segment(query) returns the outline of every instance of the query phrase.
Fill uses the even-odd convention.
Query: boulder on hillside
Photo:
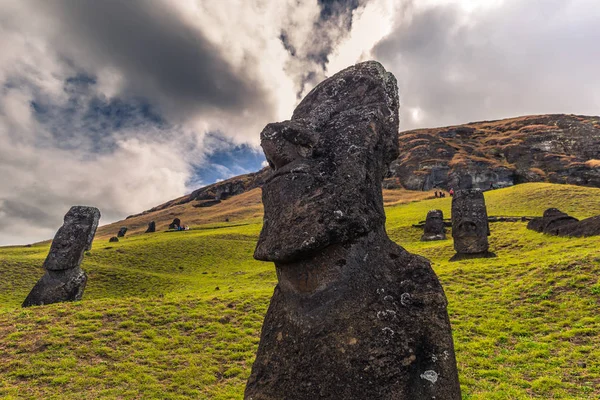
[[[37,305],[50,304],[58,302],[81,300],[87,280],[87,276],[80,266],[85,252],[91,249],[92,243],[100,217],[100,212],[97,208],[82,206],[73,206],[65,216],[63,225],[57,232],[52,242],[49,253],[43,265],[46,272],[33,288],[23,303],[23,307]]]
[[[390,162],[398,156],[398,91],[395,78],[377,62],[365,62],[346,69],[317,85],[299,104],[289,121],[268,124],[261,134],[261,145],[275,173],[263,186],[264,222],[255,253],[256,259],[274,262],[278,280],[263,326],[257,354],[245,391],[245,399],[329,399],[362,400],[366,399],[457,400],[461,397],[446,299],[442,288],[428,261],[422,257],[411,254],[389,239],[386,233],[381,184]]]
[[[118,237],[114,236],[110,238],[109,241],[110,243],[119,242],[119,241]]]
[[[118,232],[117,235],[117,237],[124,237],[126,233],[128,230],[128,228],[126,227],[121,227]]]

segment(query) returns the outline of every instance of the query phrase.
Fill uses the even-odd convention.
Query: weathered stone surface
[[[478,189],[465,189],[456,191],[452,200],[452,234],[454,241],[454,247],[458,255],[488,255],[489,244],[488,243],[488,237],[490,233],[486,208],[485,201],[482,191]]]
[[[113,243],[111,242],[119,242],[119,239],[115,236],[114,236],[110,238],[109,241],[109,242]]]
[[[148,227],[145,233],[154,233],[156,230],[156,226],[155,221],[151,221],[148,225]]]
[[[181,223],[180,219],[178,218],[174,218],[174,219],[171,224],[170,224],[168,228],[171,229],[178,229],[180,227]]]
[[[48,255],[43,265],[46,270],[45,274],[36,284],[23,303],[23,307],[67,301],[81,300],[87,279],[84,271],[79,268],[85,251],[90,250],[100,217],[100,211],[95,207],[73,206],[65,216],[63,225],[58,231],[53,241]]]
[[[461,399],[451,333],[443,289],[426,259],[409,253],[391,241],[385,232],[381,183],[390,161],[397,157],[398,98],[395,78],[376,62],[366,62],[349,68],[324,81],[309,93],[296,109],[290,121],[267,125],[261,135],[261,143],[275,174],[263,186],[264,223],[255,254],[256,259],[274,261],[279,282],[275,290],[263,326],[259,348],[245,392],[245,399],[348,399]]]
[[[117,237],[124,237],[126,233],[128,230],[128,228],[126,227],[121,227],[118,232],[117,235]]]
[[[581,221],[555,208],[550,208],[545,211],[542,217],[536,218],[530,221],[527,228],[542,233],[559,236],[578,237],[584,237],[600,235],[600,216],[588,218]]]
[[[425,224],[424,229],[424,233],[421,238],[421,241],[425,241],[446,240],[446,233],[443,215],[443,212],[440,210],[430,210],[427,215]]]

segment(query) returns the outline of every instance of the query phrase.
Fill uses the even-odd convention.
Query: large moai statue
[[[427,214],[426,220],[424,228],[424,232],[421,238],[421,241],[427,241],[446,240],[446,231],[443,218],[443,212],[440,210],[430,210]]]
[[[454,248],[457,253],[451,260],[456,260],[466,258],[489,257],[494,257],[493,253],[489,252],[489,248],[488,237],[490,233],[487,213],[484,196],[482,191],[478,189],[464,189],[456,191],[452,200],[452,234],[454,241]]]
[[[267,125],[261,134],[261,145],[274,172],[263,187],[264,223],[254,256],[257,260],[274,261],[278,280],[263,326],[257,355],[246,387],[245,398],[255,400],[287,399],[402,400],[440,399],[453,400],[461,398],[446,297],[427,259],[409,253],[389,239],[386,233],[381,183],[390,162],[398,156],[398,91],[395,78],[378,63],[370,61],[352,66],[322,82],[307,95],[294,111],[291,120]]]
[[[90,250],[100,217],[100,212],[97,208],[82,206],[73,206],[65,216],[63,225],[57,232],[54,238],[48,255],[43,265],[46,271],[42,278],[38,281],[27,297],[22,305],[24,307],[48,304],[59,302],[81,300],[87,280],[86,274],[80,267],[85,251]]]

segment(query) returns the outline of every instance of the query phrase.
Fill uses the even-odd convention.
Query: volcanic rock
[[[557,236],[580,237],[584,237],[595,236],[600,235],[600,216],[597,216],[589,218],[576,222],[576,223],[564,225],[558,228]]]
[[[489,251],[488,237],[490,234],[487,212],[484,197],[482,191],[478,189],[465,189],[456,191],[452,200],[452,234],[454,241],[454,248],[457,253],[451,260],[457,260],[462,258],[481,257],[485,257],[494,256]]]
[[[60,302],[81,300],[87,280],[87,276],[80,266],[85,251],[90,251],[101,213],[95,207],[73,206],[65,216],[63,225],[57,232],[52,243],[49,253],[43,265],[46,272],[42,278],[38,281],[21,306],[25,307]]]
[[[145,233],[154,233],[156,230],[156,226],[155,221],[151,221],[148,225],[148,227]]]
[[[118,232],[117,237],[124,237],[128,229],[127,227],[121,227]]]
[[[538,232],[557,236],[580,237],[584,237],[600,235],[600,216],[591,217],[580,221],[577,219],[555,208],[550,208],[545,211],[542,217],[535,218],[529,222],[527,228]]]
[[[421,238],[421,241],[425,241],[446,240],[446,233],[443,215],[443,212],[440,210],[430,210],[427,215],[425,224],[424,229],[424,233]]]
[[[275,173],[263,186],[264,222],[254,258],[275,262],[278,280],[263,326],[258,352],[246,387],[245,398],[254,400],[277,399],[379,399],[461,399],[452,338],[444,292],[428,261],[401,248],[387,237],[381,187],[389,163],[398,156],[398,92],[395,78],[376,62],[366,62],[346,69],[321,83],[307,95],[294,112],[291,120],[267,125],[261,134],[261,145]]]
[[[118,237],[114,236],[110,238],[109,241],[110,242],[119,242],[119,241]]]

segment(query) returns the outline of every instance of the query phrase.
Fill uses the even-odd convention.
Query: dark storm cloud
[[[592,2],[580,1],[507,1],[498,7],[477,11],[469,17],[456,5],[447,5],[413,11],[411,18],[397,25],[394,31],[374,48],[374,54],[398,77],[403,107],[402,129],[422,126],[435,126],[540,113],[564,113],[597,114],[600,106],[600,83],[595,77],[600,69],[600,54],[596,49],[600,39],[600,30],[597,23],[600,14]],[[412,111],[422,109],[421,119],[413,119]]]
[[[136,0],[121,1],[113,0],[82,0],[78,1],[57,0],[34,3],[52,16],[52,20],[57,23],[53,28],[55,43],[66,58],[72,59],[75,64],[86,60],[86,66],[112,66],[126,77],[122,93],[144,95],[158,102],[172,113],[186,115],[207,109],[240,110],[251,106],[265,95],[249,76],[244,75],[244,71],[236,71],[220,56],[220,50],[207,41],[199,30],[191,26],[165,2]]]

